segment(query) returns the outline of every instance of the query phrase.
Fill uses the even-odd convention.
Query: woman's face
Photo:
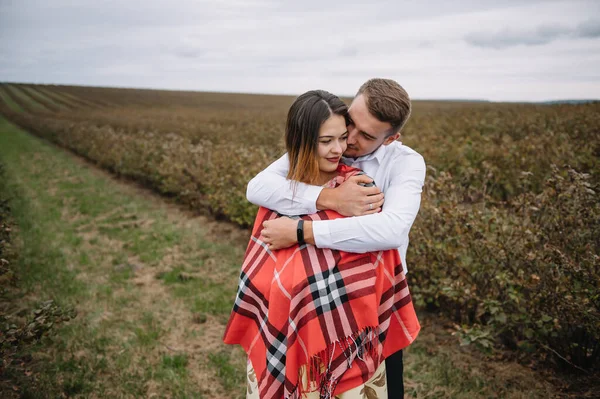
[[[321,126],[319,131],[318,148],[318,162],[320,171],[330,173],[336,170],[340,161],[341,156],[346,151],[348,133],[346,125],[346,121],[344,117],[340,115],[332,114]]]

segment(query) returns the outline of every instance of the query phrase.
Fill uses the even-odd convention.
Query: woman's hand
[[[260,239],[266,244],[270,250],[276,250],[289,247],[297,243],[297,227],[299,220],[291,219],[287,217],[282,217],[275,219],[263,222],[263,228]],[[305,234],[305,241],[307,238],[307,226],[305,222],[304,230]],[[312,227],[309,231],[312,232]]]

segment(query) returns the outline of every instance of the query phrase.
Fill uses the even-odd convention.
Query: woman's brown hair
[[[348,122],[348,107],[340,98],[324,90],[313,90],[300,95],[291,106],[287,116],[285,139],[290,164],[287,179],[310,184],[316,184],[319,179],[320,173],[317,155],[319,132],[321,125],[332,115],[342,115]]]

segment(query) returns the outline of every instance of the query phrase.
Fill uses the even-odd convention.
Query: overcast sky
[[[369,77],[390,77],[402,84],[413,98],[462,98],[501,101],[532,101],[579,98],[600,98],[600,1],[457,0],[413,1],[354,1],[300,0],[294,1],[252,0],[0,0],[0,81],[217,91],[297,94],[320,87],[340,95],[351,95]]]

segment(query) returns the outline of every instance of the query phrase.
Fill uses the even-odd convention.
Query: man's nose
[[[355,127],[348,126],[348,137],[347,142],[349,145],[353,145],[356,144],[358,133],[358,129]]]

